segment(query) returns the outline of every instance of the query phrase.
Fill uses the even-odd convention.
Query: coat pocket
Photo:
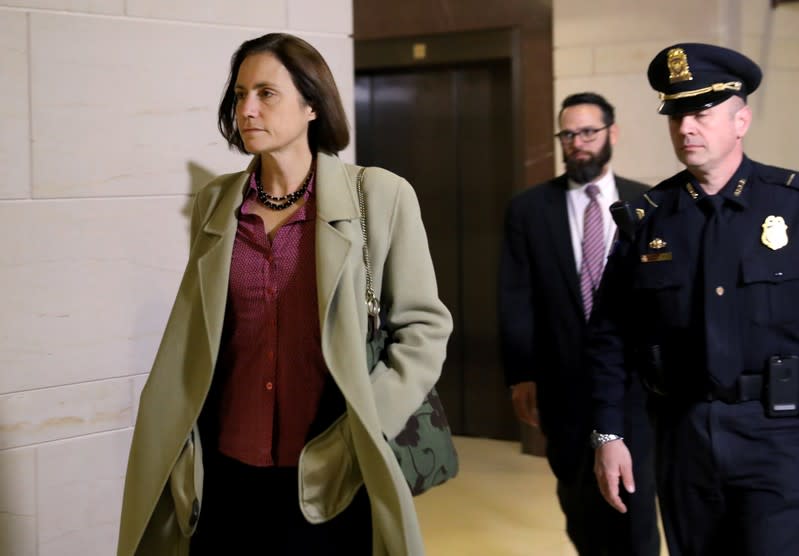
[[[348,507],[363,482],[361,472],[354,454],[349,423],[345,413],[323,432],[307,443],[300,454],[298,475],[300,507],[307,521],[316,524],[330,520]]]
[[[202,498],[203,476],[202,452],[198,428],[195,423],[174,466],[169,479],[169,487],[173,499],[176,517],[180,530],[184,536],[189,537],[194,533],[200,514]]]

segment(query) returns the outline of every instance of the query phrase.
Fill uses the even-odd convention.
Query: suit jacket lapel
[[[633,200],[641,194],[639,187],[625,179],[614,175],[614,176],[619,195],[620,200]]]
[[[546,186],[550,188],[549,195],[549,209],[546,213],[547,217],[547,227],[549,231],[553,250],[557,258],[565,279],[567,288],[573,300],[581,308],[582,302],[579,287],[579,276],[577,272],[569,223],[567,199],[567,181],[565,175],[556,178]]]
[[[564,275],[568,289],[575,303],[582,309],[582,299],[580,291],[579,278],[572,244],[571,231],[569,226],[567,196],[568,181],[565,175],[561,175],[548,184],[550,188],[550,208],[547,212],[548,222],[553,247]],[[640,190],[635,184],[614,175],[620,199],[625,200],[635,199],[640,194]]]

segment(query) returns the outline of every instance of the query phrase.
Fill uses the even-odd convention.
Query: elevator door
[[[408,179],[418,196],[436,270],[440,296],[452,313],[455,325],[438,390],[455,434],[517,440],[520,430],[514,418],[500,363],[496,307],[497,277],[504,210],[512,189],[512,147],[510,62],[494,62],[483,64],[420,70],[359,72],[356,76],[356,157],[359,164],[382,166]]]

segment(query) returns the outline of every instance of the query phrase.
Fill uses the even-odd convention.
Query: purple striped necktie
[[[597,199],[599,192],[598,185],[590,184],[584,189],[590,200],[584,212],[584,220],[582,246],[582,263],[580,273],[580,285],[584,311],[586,320],[588,320],[592,310],[594,294],[599,285],[605,256],[604,231],[601,208]]]

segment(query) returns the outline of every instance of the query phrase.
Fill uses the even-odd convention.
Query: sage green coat
[[[365,183],[369,229],[369,249],[376,292],[390,311],[386,319],[393,338],[386,361],[379,363],[371,375],[367,369],[365,343],[367,320],[365,301],[365,276],[355,179],[357,168],[339,161],[338,157],[319,153],[317,161],[316,192],[316,267],[322,349],[327,367],[347,402],[347,414],[305,447],[301,456],[298,499],[309,522],[325,522],[346,506],[361,483],[366,484],[372,507],[374,555],[422,555],[424,550],[413,501],[393,453],[385,439],[396,435],[439,377],[452,324],[450,314],[439,299],[432,262],[416,196],[407,181],[378,167],[366,170]],[[195,424],[208,392],[218,354],[226,303],[230,262],[237,225],[236,213],[242,202],[252,164],[247,171],[218,177],[197,194],[192,215],[190,256],[150,376],[143,390],[128,463],[122,510],[118,555],[174,556],[188,554],[189,536],[193,531],[202,497],[202,450]]]

